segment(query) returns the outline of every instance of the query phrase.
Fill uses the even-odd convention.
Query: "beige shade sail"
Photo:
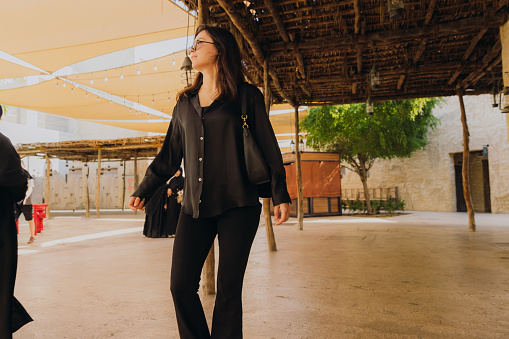
[[[158,116],[145,113],[140,113],[135,110],[128,107],[97,96],[68,84],[63,88],[63,82],[55,79],[35,85],[13,89],[0,91],[0,102],[4,104],[76,119],[124,120],[135,120],[162,119]],[[59,88],[55,87],[59,82]]]
[[[1,50],[51,73],[66,66],[100,55],[128,48],[159,41],[185,36],[188,32],[187,26],[189,21],[190,26],[189,33],[194,33],[195,18],[169,0],[133,0],[129,1],[115,0],[91,0],[84,2],[57,0],[26,0],[22,1],[1,1],[0,10],[2,14],[0,42]]]
[[[175,101],[176,96],[178,91],[184,89],[184,83],[183,72],[180,68],[186,55],[184,50],[170,55],[141,63],[102,71],[73,75],[65,77],[70,80],[88,86],[113,94],[131,101],[136,102],[164,113],[171,115]]]
[[[99,123],[106,125],[128,129],[140,131],[144,132],[161,133],[166,133],[170,122],[170,120],[166,120],[162,121],[157,120],[153,122],[143,121],[116,121],[94,120],[89,121]]]
[[[33,69],[16,64],[5,60],[0,60],[0,78],[12,78],[45,74]]]

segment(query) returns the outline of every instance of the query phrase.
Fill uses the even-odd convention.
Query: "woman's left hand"
[[[274,218],[275,224],[276,226],[281,224],[284,222],[288,221],[289,217],[289,204],[287,203],[281,203],[283,204],[276,205],[274,208],[274,212],[275,220]]]

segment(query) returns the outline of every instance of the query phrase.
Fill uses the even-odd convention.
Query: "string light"
[[[137,74],[138,75],[142,74],[141,73],[138,67]]]
[[[172,65],[175,65],[176,64],[175,59],[176,58],[173,58]]]
[[[93,78],[91,78],[90,83],[91,84],[93,84]]]
[[[99,95],[97,98],[98,103],[100,100]]]
[[[120,78],[120,79],[124,79],[123,73],[121,73]]]
[[[86,91],[85,97],[88,98],[88,93]]]
[[[90,73],[91,81],[90,79],[90,84],[93,84],[93,80],[92,73]]]
[[[157,71],[157,65],[155,63],[154,67],[154,71]]]
[[[59,88],[59,85],[57,81],[56,86],[56,88]]]
[[[108,80],[107,74],[104,79],[105,82],[109,81]]]
[[[64,81],[62,84],[63,89],[64,88],[66,87],[66,83]]]
[[[71,88],[71,93],[75,92],[74,91],[74,88]]]

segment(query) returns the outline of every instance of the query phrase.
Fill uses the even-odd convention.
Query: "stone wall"
[[[434,110],[434,115],[442,121],[434,131],[430,131],[428,135],[430,143],[425,150],[416,151],[411,158],[384,160],[377,160],[370,172],[368,183],[369,187],[389,187],[398,186],[400,195],[406,202],[406,209],[410,210],[451,212],[457,211],[454,160],[454,154],[463,152],[459,101],[457,97],[448,97],[443,104]],[[509,213],[509,143],[507,137],[508,133],[505,114],[501,114],[498,108],[492,108],[490,95],[481,96],[465,96],[464,98],[470,134],[470,151],[481,152],[484,145],[489,145],[489,171],[491,207],[493,213]],[[477,173],[478,177],[472,179],[472,190],[475,210],[484,211],[484,205],[482,173],[482,159],[474,153],[471,157],[471,173]],[[354,173],[347,170],[342,180],[342,188],[362,188],[359,177]]]

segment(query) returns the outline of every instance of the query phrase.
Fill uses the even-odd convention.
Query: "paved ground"
[[[476,214],[478,232],[469,234],[466,213],[411,212],[405,215],[390,218],[332,217],[305,219],[304,231],[297,231],[294,218],[286,225],[275,228],[278,252],[268,252],[264,225],[260,227],[251,255],[244,285],[244,335],[245,339],[364,338],[509,338],[509,215]],[[18,274],[16,295],[36,320],[15,333],[15,339],[36,338],[139,338],[144,339],[179,338],[168,285],[173,239],[149,239],[142,236],[143,214],[117,213],[104,213],[101,219],[56,213],[33,245],[25,245],[28,238],[28,223],[21,221]],[[205,310],[210,320],[214,297],[201,295]]]

